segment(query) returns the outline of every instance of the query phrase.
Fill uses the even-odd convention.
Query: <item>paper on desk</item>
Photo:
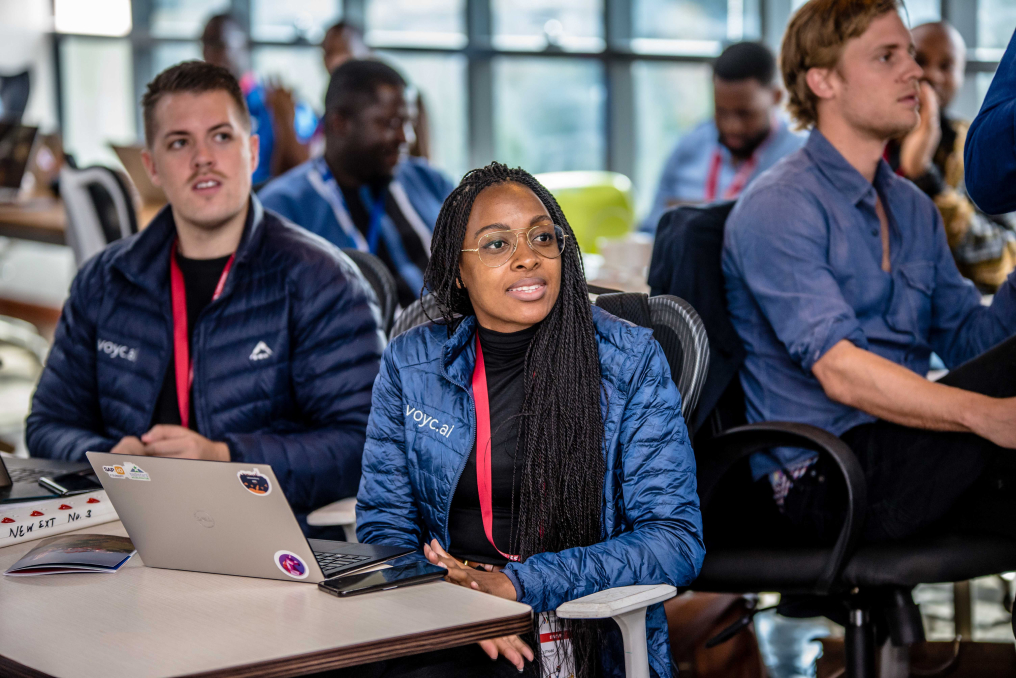
[[[50,574],[85,572],[115,572],[133,556],[136,551],[130,539],[126,537],[98,534],[74,534],[49,538],[42,541],[3,574],[10,576],[32,576]]]

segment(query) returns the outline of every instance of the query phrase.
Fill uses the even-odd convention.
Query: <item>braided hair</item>
[[[561,259],[561,280],[559,296],[532,339],[525,358],[524,389],[516,455],[522,462],[521,496],[518,503],[519,531],[511,540],[522,561],[535,554],[587,546],[600,542],[605,462],[602,449],[604,428],[600,403],[601,377],[598,351],[582,261],[571,229],[554,197],[528,172],[496,163],[469,172],[444,202],[433,233],[430,262],[425,275],[425,284],[437,303],[441,323],[447,324],[449,336],[464,316],[475,314],[460,274],[460,258],[468,222],[476,196],[485,188],[510,182],[527,187],[540,199],[553,221],[568,235]],[[599,676],[599,623],[560,620],[571,636],[577,677]]]

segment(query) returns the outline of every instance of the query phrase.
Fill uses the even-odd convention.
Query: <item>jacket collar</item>
[[[817,128],[813,128],[805,145],[805,151],[822,174],[854,205],[864,201],[874,205],[875,189],[884,196],[895,180],[895,174],[885,160],[880,160],[873,183],[870,182],[854,168]]]
[[[169,262],[169,250],[176,237],[176,228],[171,208],[167,204],[140,233],[132,237],[131,241],[112,258],[110,265],[120,271],[133,283],[158,296],[168,290]],[[258,198],[252,194],[243,233],[236,254],[235,266],[249,259],[259,248],[263,235],[264,210]],[[231,286],[227,280],[227,289]]]
[[[470,388],[475,361],[475,345],[476,319],[475,315],[470,315],[463,318],[449,339],[445,342],[442,353],[442,366],[446,379],[466,389]]]

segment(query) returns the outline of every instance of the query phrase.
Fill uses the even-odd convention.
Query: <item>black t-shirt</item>
[[[230,257],[204,260],[185,258],[178,251],[175,255],[185,283],[190,354],[193,363],[193,345],[194,328],[201,313],[211,301],[223,270]],[[171,327],[170,359],[166,374],[153,416],[152,425],[161,424],[181,425],[176,385],[175,360]],[[197,427],[194,400],[192,396],[190,403],[189,428],[196,431]]]
[[[378,196],[381,191],[385,191],[385,211],[397,228],[404,251],[409,259],[421,272],[426,270],[429,260],[429,251],[400,208],[388,189],[388,182],[370,186],[371,195]],[[370,211],[361,198],[359,188],[347,187],[339,184],[351,219],[356,227],[367,238],[369,232],[370,222]],[[421,294],[419,289],[414,290],[406,280],[399,274],[383,238],[379,238],[377,255],[392,273],[396,281],[398,301],[403,308],[408,307]]]
[[[521,498],[523,462],[521,445],[517,446],[521,406],[524,399],[524,377],[525,355],[539,325],[514,333],[501,333],[479,328],[487,382],[491,427],[492,534],[498,549],[509,554],[518,554],[518,508]],[[475,443],[454,494],[449,517],[450,552],[458,557],[485,563],[504,565],[507,561],[487,540],[482,523],[476,474],[476,448]]]

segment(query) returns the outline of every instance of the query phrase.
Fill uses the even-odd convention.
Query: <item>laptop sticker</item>
[[[275,553],[275,562],[281,571],[293,578],[298,579],[306,579],[309,575],[309,569],[301,558],[293,553],[285,550],[281,550]]]
[[[150,476],[142,469],[132,462],[126,472],[128,478],[134,480],[150,481]]]
[[[271,493],[272,489],[271,484],[268,478],[260,473],[256,467],[249,471],[242,470],[238,471],[237,476],[243,487],[253,494],[261,496],[266,496]]]
[[[127,477],[124,467],[120,465],[104,465],[102,467],[103,471],[107,473],[110,478],[118,479],[122,479]]]

